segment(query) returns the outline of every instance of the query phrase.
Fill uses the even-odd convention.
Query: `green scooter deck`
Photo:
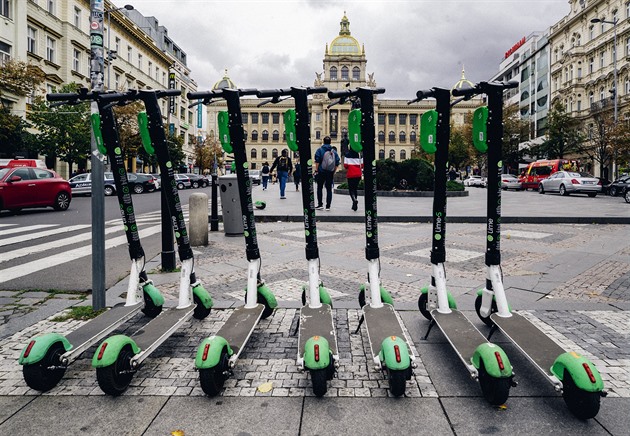
[[[389,337],[394,336],[404,339],[409,349],[407,340],[394,309],[392,305],[385,303],[381,308],[374,308],[368,305],[363,307],[363,311],[365,318],[365,323],[373,356],[377,356],[381,350],[381,345],[384,340]],[[410,348],[408,353],[413,354]]]
[[[142,357],[138,359],[142,360],[172,335],[176,331],[179,326],[192,317],[195,308],[194,304],[186,308],[180,309],[175,308],[162,311],[159,315],[131,336],[141,350]]]
[[[476,369],[471,364],[471,358],[479,345],[488,341],[480,331],[458,310],[451,309],[451,313],[440,313],[435,309],[430,312],[433,319],[446,338],[460,358],[470,371],[476,373]]]
[[[508,337],[538,369],[556,384],[556,377],[551,373],[551,369],[557,357],[566,351],[552,340],[528,320],[517,313],[512,312],[510,317],[501,317],[494,313],[490,317],[500,331]]]
[[[215,335],[222,337],[227,341],[235,355],[238,356],[249,339],[261,316],[265,308],[264,304],[258,304],[250,309],[243,306],[236,308],[228,319]]]
[[[304,356],[305,346],[306,342],[313,336],[320,336],[327,339],[331,353],[335,356],[338,354],[337,349],[337,341],[335,327],[334,327],[332,310],[331,306],[327,304],[323,304],[318,308],[311,308],[308,306],[303,306],[300,311],[300,324],[298,342],[298,353],[300,357]]]

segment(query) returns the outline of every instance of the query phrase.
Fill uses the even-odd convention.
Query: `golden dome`
[[[231,79],[229,78],[227,73],[227,69],[225,69],[223,78],[215,83],[212,88],[212,90],[225,89],[225,88],[230,89],[237,89],[237,87]]]
[[[351,35],[349,28],[349,21],[344,12],[344,15],[340,23],[340,30],[339,35],[331,43],[328,48],[328,54],[333,55],[339,55],[343,54],[350,55],[362,55],[362,49],[358,41],[353,37]]]
[[[451,90],[456,89],[470,89],[475,87],[475,85],[471,82],[465,78],[465,71],[463,67],[462,70],[462,74],[461,78],[451,89]]]

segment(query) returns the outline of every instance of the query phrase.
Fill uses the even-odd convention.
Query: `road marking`
[[[458,249],[451,249],[453,248],[447,250],[446,255],[446,260],[454,263],[459,262],[468,261],[474,259],[483,255],[483,253],[475,252],[466,250]],[[430,258],[430,249],[422,249],[414,251],[405,253],[407,255],[416,256],[424,258]]]
[[[2,279],[1,283],[9,281],[35,272],[76,260],[83,257],[91,255],[92,251],[91,245],[59,253],[52,256],[25,263],[19,266],[8,268],[3,270],[1,275]],[[127,236],[121,236],[105,241],[105,250],[127,243]],[[153,235],[161,231],[161,225],[157,225],[140,231],[139,233],[141,238]]]
[[[46,228],[54,227],[58,225],[56,224],[43,224],[39,225],[34,225],[25,227],[21,227],[10,229],[4,230],[0,230],[0,236],[2,236],[10,234],[23,233],[41,229]]]
[[[32,233],[27,235],[19,236],[14,237],[0,240],[0,246],[4,246],[36,239],[53,235],[65,233],[83,229],[91,227],[90,223],[89,224],[81,225],[70,226],[63,228],[57,228],[53,230],[49,230],[36,233]],[[50,228],[50,225],[46,226]]]
[[[57,240],[33,246],[26,247],[2,253],[0,253],[0,263],[25,256],[35,253],[41,253],[48,250],[68,245],[89,241],[91,238],[91,233],[84,233],[67,238],[64,238]],[[111,227],[105,229],[105,235],[123,230],[121,228],[117,228]]]

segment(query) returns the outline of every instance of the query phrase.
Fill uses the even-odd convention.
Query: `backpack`
[[[325,152],[321,162],[320,167],[322,170],[330,172],[334,172],[334,171],[336,167],[336,162],[334,152],[331,150],[329,150]]]
[[[278,164],[278,170],[281,171],[287,171],[288,169],[288,158],[283,156],[282,155],[279,159]]]

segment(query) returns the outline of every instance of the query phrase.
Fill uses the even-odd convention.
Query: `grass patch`
[[[53,322],[61,322],[66,321],[71,319],[78,320],[88,320],[94,318],[108,309],[95,310],[90,306],[76,306],[69,309],[69,311],[52,319]]]

